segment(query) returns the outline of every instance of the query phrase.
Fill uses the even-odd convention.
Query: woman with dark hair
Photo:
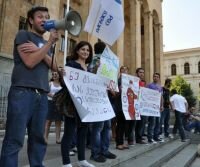
[[[44,136],[47,143],[48,141],[48,139],[50,127],[53,121],[55,121],[56,141],[56,143],[59,144],[61,143],[60,140],[61,125],[62,121],[62,116],[58,111],[57,113],[55,105],[52,99],[55,93],[59,91],[62,87],[61,86],[59,73],[54,71],[52,73],[52,77],[49,83],[50,88],[50,92],[48,94],[48,112],[46,121],[45,126],[45,132]]]
[[[63,165],[63,167],[72,167],[69,156],[70,145],[71,145],[73,137],[76,130],[77,136],[77,141],[78,161],[78,166],[90,167],[94,167],[95,166],[91,164],[85,160],[85,147],[87,132],[88,124],[86,123],[82,123],[75,107],[71,99],[70,98],[71,104],[69,101],[68,104],[70,105],[69,109],[67,113],[64,117],[64,134],[61,143],[61,150]],[[87,71],[87,64],[89,64],[92,60],[93,52],[91,44],[85,41],[80,41],[75,47],[71,57],[70,58],[65,65],[71,67],[85,71]]]

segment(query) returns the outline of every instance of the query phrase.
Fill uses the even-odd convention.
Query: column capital
[[[164,27],[163,26],[161,23],[154,23],[154,25],[153,23],[154,27],[159,28],[159,29]]]
[[[144,18],[148,18],[152,17],[152,12],[150,11],[145,11],[143,14]]]

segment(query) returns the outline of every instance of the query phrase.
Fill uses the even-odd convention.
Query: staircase
[[[158,146],[151,149],[149,149],[145,152],[132,157],[132,158],[126,161],[120,163],[116,165],[113,166],[116,167],[132,167],[130,166],[137,167],[200,167],[200,159],[197,155],[197,144],[199,143],[200,139],[200,135],[197,135],[191,134],[189,139],[185,142],[181,142],[180,139],[178,139],[170,140]]]

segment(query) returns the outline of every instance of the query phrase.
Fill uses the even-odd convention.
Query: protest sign
[[[138,99],[139,89],[139,80],[141,80],[137,77],[132,76],[127,74],[122,74],[121,77],[121,93],[122,109],[125,116],[126,120],[140,120],[140,116],[139,109],[138,104],[139,106],[137,99]]]
[[[139,96],[140,110],[141,115],[150,116],[160,117],[160,107],[161,93],[156,90],[154,90],[147,88],[141,87],[139,92]]]
[[[118,77],[119,61],[118,57],[110,50],[108,46],[107,45],[103,52],[100,59],[100,65],[97,71],[97,75],[101,76],[106,78],[105,81],[107,84],[108,89],[113,90],[118,92]]]
[[[94,122],[108,120],[114,117],[115,115],[107,94],[106,86],[104,82],[100,76],[80,70],[69,67],[65,67],[66,75],[65,73],[64,80],[66,85],[70,93],[72,99],[74,103],[82,122]]]
[[[106,43],[110,45],[114,45],[112,44],[117,40],[124,29],[124,24],[125,26],[124,20],[123,7],[121,1],[122,0],[93,0],[92,3],[88,18],[87,19],[84,30],[92,34],[100,39]]]

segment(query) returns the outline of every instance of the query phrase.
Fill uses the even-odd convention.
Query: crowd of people
[[[88,162],[85,157],[85,151],[86,145],[90,147],[91,151],[91,160],[97,162],[102,163],[109,159],[114,159],[118,156],[109,151],[109,147],[111,138],[111,130],[116,143],[116,149],[121,150],[129,149],[130,146],[137,144],[152,144],[158,142],[163,142],[163,135],[165,138],[172,137],[169,132],[170,111],[174,111],[176,120],[173,131],[174,134],[179,131],[182,142],[186,142],[185,129],[190,131],[193,127],[198,133],[200,130],[200,116],[194,114],[192,109],[188,112],[188,105],[186,99],[174,90],[170,90],[171,79],[165,79],[165,85],[162,87],[160,83],[160,73],[153,73],[153,82],[147,84],[144,79],[145,72],[143,68],[137,68],[135,75],[140,79],[139,86],[155,90],[161,93],[161,102],[160,107],[161,117],[145,116],[141,116],[141,120],[135,120],[134,115],[130,115],[133,120],[126,120],[122,110],[121,95],[121,75],[124,73],[129,74],[129,68],[125,66],[121,66],[118,82],[119,92],[108,90],[108,95],[116,116],[111,120],[89,123],[82,122],[78,114],[72,99],[69,99],[67,113],[63,114],[56,112],[56,107],[52,99],[55,93],[62,89],[61,81],[61,77],[57,71],[56,64],[52,58],[52,48],[58,39],[58,32],[51,29],[48,41],[44,40],[43,35],[46,31],[43,27],[45,21],[50,18],[47,7],[34,7],[28,11],[27,18],[32,31],[19,31],[14,42],[14,67],[12,75],[12,83],[8,97],[8,104],[6,130],[1,152],[0,163],[1,167],[18,167],[18,154],[23,146],[26,129],[28,134],[28,147],[27,151],[30,165],[32,167],[43,167],[43,160],[45,155],[48,142],[48,136],[51,123],[55,120],[56,134],[56,143],[61,145],[62,167],[72,167],[70,159],[71,152],[74,147],[77,147],[78,162],[78,166],[85,167],[94,167],[94,165]],[[96,73],[99,65],[101,55],[106,46],[103,42],[97,42],[94,46],[95,55],[93,57],[93,48],[89,42],[84,41],[80,41],[75,47],[72,54],[65,65],[71,67],[81,70]],[[51,66],[52,70],[52,79],[48,82],[48,71]],[[61,139],[60,135],[62,121],[64,121],[64,133]]]

